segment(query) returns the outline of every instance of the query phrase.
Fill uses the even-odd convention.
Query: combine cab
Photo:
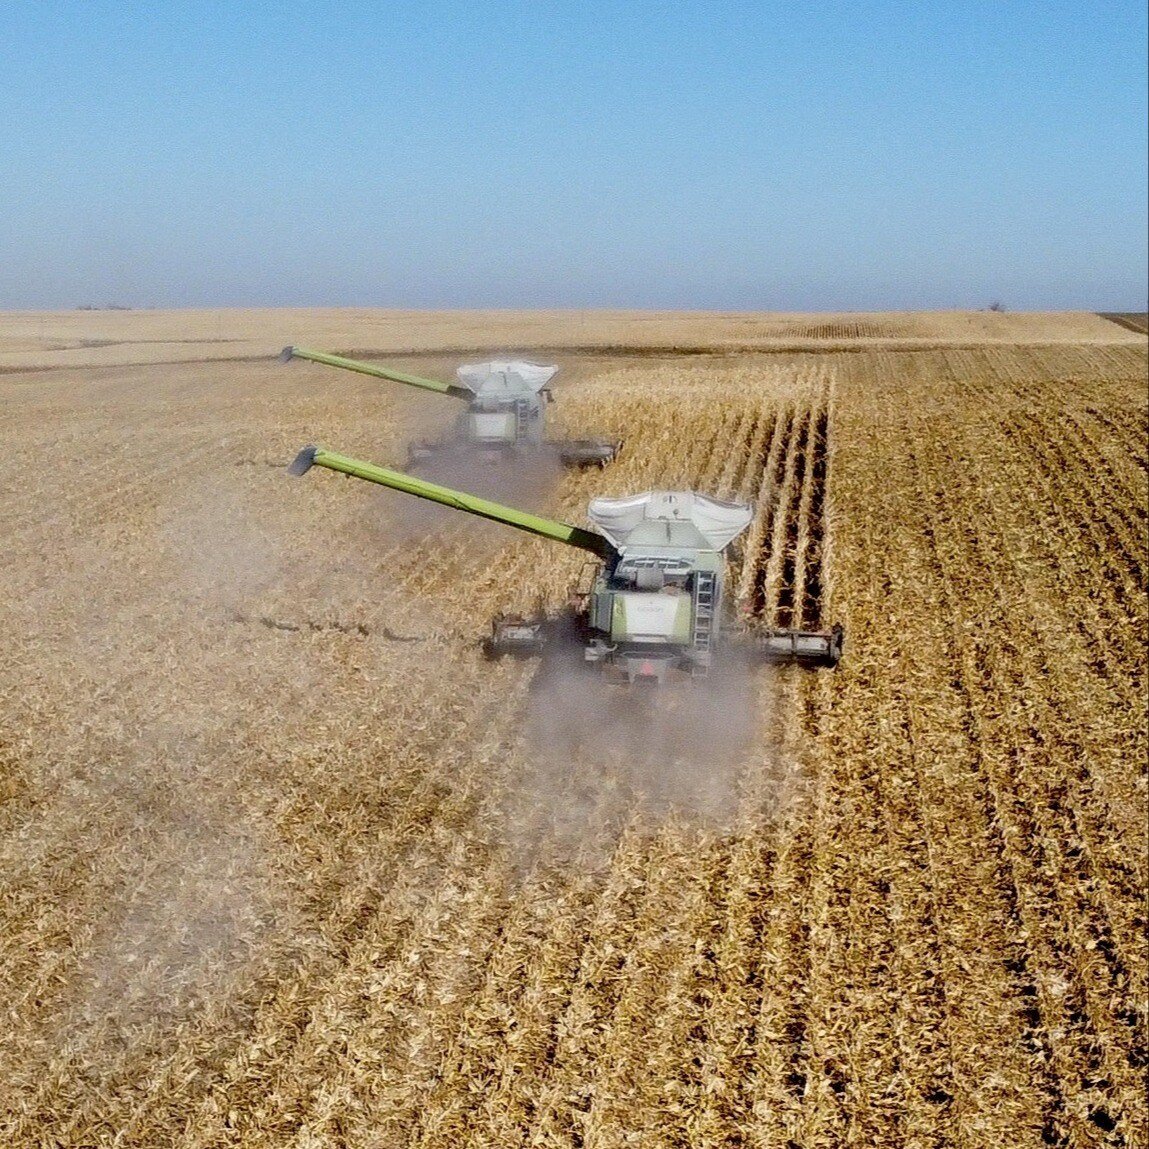
[[[456,419],[453,435],[445,441],[413,443],[409,450],[409,465],[425,461],[446,450],[466,449],[493,460],[518,452],[554,450],[564,465],[572,467],[605,466],[613,460],[622,445],[618,440],[585,439],[549,441],[545,437],[546,407],[555,400],[549,384],[559,367],[520,361],[494,361],[460,366],[456,371],[457,383],[448,383],[317,351],[288,346],[279,357],[284,362],[299,358],[378,377],[463,400],[468,406]]]
[[[750,525],[753,513],[746,504],[727,502],[689,491],[655,491],[624,498],[593,498],[588,511],[595,532],[535,515],[315,447],[307,447],[290,466],[291,473],[300,476],[316,465],[401,491],[588,551],[598,559],[588,589],[573,596],[573,627],[563,628],[539,611],[533,616],[497,615],[485,647],[489,655],[539,655],[553,640],[573,637],[582,647],[583,661],[600,666],[613,681],[662,683],[673,677],[706,678],[726,637],[721,626],[726,548]],[[769,630],[739,634],[734,641],[743,654],[759,661],[834,667],[843,652],[843,631],[837,626],[829,631]]]

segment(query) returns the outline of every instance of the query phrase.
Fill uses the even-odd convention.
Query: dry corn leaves
[[[5,376],[9,448],[0,485],[7,657],[0,679],[0,1006],[0,1135],[10,1145],[586,1146],[659,1145],[1136,1145],[1145,1143],[1146,432],[1144,340],[1046,321],[1041,341],[1011,343],[1000,318],[968,316],[932,348],[910,321],[810,318],[775,332],[803,350],[595,361],[562,390],[552,434],[619,434],[627,446],[608,470],[537,477],[529,505],[580,522],[589,496],[682,485],[753,502],[757,514],[730,572],[733,604],[745,624],[847,625],[847,658],[835,674],[761,670],[715,704],[730,707],[703,739],[681,740],[681,702],[590,697],[581,704],[538,681],[533,663],[484,663],[477,647],[494,610],[561,605],[584,565],[578,552],[409,507],[401,497],[323,473],[290,482],[277,467],[309,440],[386,463],[433,410],[387,388],[264,363],[121,367]],[[581,341],[623,347],[673,335],[616,320]],[[426,347],[472,346],[475,335],[442,319]],[[347,315],[346,347],[389,347]],[[552,316],[546,338],[575,337]]]

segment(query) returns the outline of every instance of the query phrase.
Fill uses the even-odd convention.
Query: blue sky
[[[1142,2],[782,3],[620,0],[214,3],[113,0],[9,0],[0,7],[0,309],[124,306],[650,307],[785,310],[871,310],[1004,305],[1011,309],[1144,310],[1147,290],[1147,27]]]

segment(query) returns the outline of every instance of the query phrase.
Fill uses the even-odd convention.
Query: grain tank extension
[[[585,550],[599,560],[588,589],[572,596],[575,626],[586,662],[600,665],[611,679],[664,682],[670,674],[706,678],[726,635],[721,625],[726,548],[749,526],[754,513],[748,505],[723,501],[690,491],[653,491],[625,498],[594,498],[587,512],[597,530],[588,530],[502,505],[316,447],[306,447],[288,468],[292,474],[303,475],[315,464]],[[837,625],[831,631],[803,631],[760,628],[738,633],[736,647],[764,661],[835,667],[843,650],[843,630]],[[492,654],[540,654],[554,631],[547,618],[500,615],[494,620],[487,650]]]
[[[549,384],[559,367],[514,360],[502,360],[459,366],[454,384],[305,348],[289,346],[279,355],[282,363],[299,358],[394,381],[464,401],[468,405],[455,421],[453,436],[445,442],[411,444],[408,463],[418,463],[443,450],[461,447],[495,458],[509,453],[554,450],[564,465],[576,467],[595,465],[604,466],[613,460],[622,445],[618,440],[587,439],[548,441],[545,437],[546,408],[555,401]]]

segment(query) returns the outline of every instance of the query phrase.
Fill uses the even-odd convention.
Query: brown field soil
[[[868,1146],[1144,1146],[1147,1141],[1147,487],[1146,340],[1097,316],[967,313],[846,316],[400,313],[295,312],[1,314],[0,617],[8,648],[0,681],[0,1143],[13,1146]],[[562,367],[553,434],[618,434],[624,453],[605,471],[474,474],[494,495],[581,523],[588,497],[679,485],[751,501],[757,514],[729,574],[740,624],[846,625],[847,654],[837,672],[731,666],[703,688],[627,694],[556,663],[484,661],[478,647],[495,610],[561,606],[585,556],[322,471],[290,480],[282,467],[309,441],[382,463],[402,462],[406,441],[447,427],[448,402],[313,364],[269,359],[286,342],[405,358],[425,371],[450,370],[456,349],[550,350]]]

